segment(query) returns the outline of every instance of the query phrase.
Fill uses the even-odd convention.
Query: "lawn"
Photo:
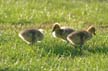
[[[0,0],[0,71],[108,71],[108,19],[108,0]],[[55,22],[59,22],[61,26],[68,26],[73,28],[77,30],[84,29],[93,24],[96,28],[96,35],[90,40],[86,43],[85,44],[83,49],[82,54],[70,44],[68,44],[57,38],[58,39],[53,38],[51,34],[52,26]],[[18,33],[22,30],[28,28],[41,28],[45,30],[45,35],[44,40],[40,43],[35,44],[33,45],[29,45],[24,42],[18,37]]]

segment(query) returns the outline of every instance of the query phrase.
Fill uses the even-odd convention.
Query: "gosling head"
[[[52,32],[53,32],[60,29],[60,25],[57,23],[55,23],[53,27]]]
[[[90,26],[87,30],[89,32],[93,35],[96,35],[96,30],[94,26]]]

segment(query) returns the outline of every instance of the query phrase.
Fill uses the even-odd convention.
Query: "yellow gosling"
[[[43,31],[42,29],[25,29],[27,30],[23,30],[19,33],[19,37],[28,44],[33,44],[39,42],[44,38]]]
[[[94,32],[96,31],[94,26],[90,26],[87,30],[76,31],[68,35],[67,37],[68,43],[69,41],[72,45],[77,46],[82,46],[86,41],[90,40],[93,36],[93,35],[97,34]]]
[[[57,38],[61,38],[63,41],[67,41],[67,35],[68,35],[73,32],[76,31],[70,28],[63,27],[59,27],[61,26],[57,23],[55,23],[52,29],[52,33],[53,37]]]

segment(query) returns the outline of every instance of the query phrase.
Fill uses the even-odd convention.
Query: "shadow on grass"
[[[79,49],[75,48],[72,46],[68,44],[60,43],[57,44],[53,45],[55,44],[52,45],[48,44],[50,45],[45,44],[41,45],[41,44],[38,45],[40,50],[43,49],[42,54],[42,56],[51,56],[55,55],[61,57],[61,56],[68,57],[70,56],[74,58],[75,57],[84,57],[82,56],[86,57],[84,56],[90,56],[92,54],[99,54],[97,53],[102,54],[108,54],[108,47],[106,46],[98,46],[100,47],[96,46],[93,47],[87,46],[85,44],[84,49],[83,47],[81,52]]]
[[[83,50],[81,53],[80,49],[76,48],[75,48],[72,46],[68,44],[64,43],[60,43],[51,45],[49,44],[50,45],[45,44],[41,44],[43,45],[39,44],[38,45],[36,44],[34,48],[33,46],[33,50],[36,52],[37,47],[38,48],[42,54],[42,56],[51,56],[55,55],[61,57],[62,56],[67,57],[71,56],[72,57],[81,56],[85,56],[85,54],[83,54]],[[41,52],[41,50],[42,50],[42,51]]]
[[[19,68],[15,68],[3,67],[5,68],[0,68],[0,71],[26,71],[23,69]]]
[[[101,53],[102,54],[108,54],[108,47],[103,45],[104,46],[100,46],[90,47],[84,47],[84,50],[94,54],[100,53],[99,54]]]

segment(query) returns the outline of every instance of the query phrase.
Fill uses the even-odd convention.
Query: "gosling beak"
[[[95,31],[93,34],[96,35]]]
[[[56,30],[54,29],[51,31],[54,32]]]

